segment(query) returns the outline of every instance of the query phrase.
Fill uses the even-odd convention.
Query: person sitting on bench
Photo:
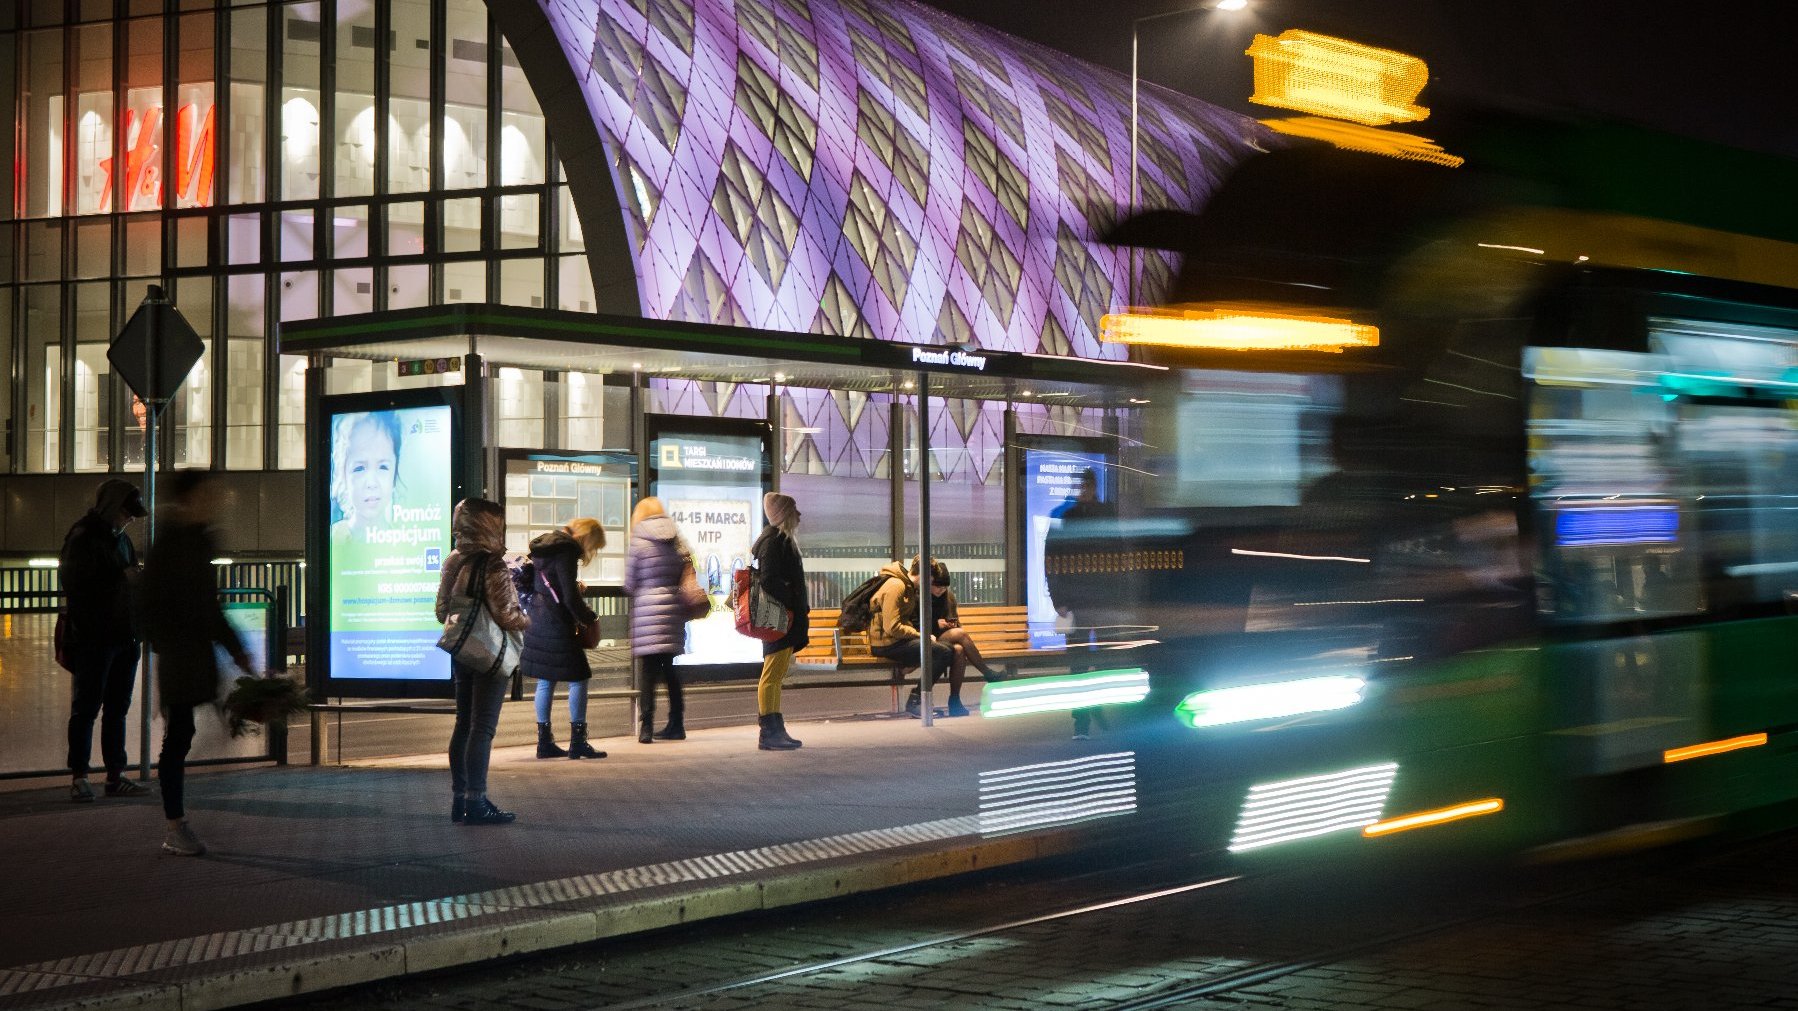
[[[1006,680],[1015,676],[1015,668],[1008,665],[1003,672],[996,672],[984,659],[972,635],[961,625],[956,597],[950,586],[950,575],[946,564],[939,560],[932,560],[931,591],[935,599],[932,608],[932,616],[937,629],[936,641],[949,646],[960,654],[966,665],[977,669],[986,681],[991,682]]]
[[[887,578],[871,601],[868,632],[870,652],[906,668],[918,666],[921,658],[921,634],[914,624],[917,612],[914,579],[903,563],[894,561],[883,567],[879,573]],[[930,650],[930,674],[933,678],[945,669],[949,670],[950,692],[947,714],[953,717],[969,715],[959,693],[965,674],[966,660],[964,654],[932,636]],[[913,687],[905,709],[913,717],[921,716],[921,689]]]

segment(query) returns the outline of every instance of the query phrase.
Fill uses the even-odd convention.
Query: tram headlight
[[[1362,678],[1350,676],[1323,676],[1290,681],[1240,686],[1196,692],[1185,697],[1175,709],[1176,716],[1189,727],[1201,729],[1257,720],[1276,719],[1346,708],[1361,702],[1366,683]]]

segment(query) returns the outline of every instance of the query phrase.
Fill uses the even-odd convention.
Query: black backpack
[[[871,608],[872,598],[884,583],[891,577],[883,573],[879,573],[860,584],[844,598],[836,627],[840,632],[855,633],[867,630],[871,622]]]

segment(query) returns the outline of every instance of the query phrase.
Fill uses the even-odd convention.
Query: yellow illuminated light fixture
[[[1426,62],[1415,56],[1303,30],[1290,29],[1275,37],[1257,33],[1246,52],[1254,61],[1254,91],[1250,102],[1374,126],[1424,120],[1430,111],[1414,102],[1429,79]]]
[[[1373,347],[1379,344],[1379,328],[1342,318],[1261,308],[1219,306],[1211,308],[1186,308],[1144,309],[1103,315],[1099,324],[1102,342],[1175,348],[1250,351],[1299,350],[1338,352],[1354,347]]]
[[[1263,120],[1264,125],[1285,134],[1324,141],[1340,148],[1453,167],[1461,165],[1465,159],[1447,152],[1429,138],[1377,128],[1391,124],[1417,122],[1429,117],[1429,110],[1415,101],[1430,78],[1426,62],[1412,55],[1292,28],[1276,37],[1258,34],[1246,52],[1254,61],[1254,103],[1311,114],[1294,118]]]
[[[1664,762],[1668,764],[1685,760],[1719,754],[1742,749],[1764,745],[1768,742],[1768,733],[1763,732],[1750,734],[1694,745],[1666,750],[1664,754]]]
[[[1372,838],[1499,812],[1505,807],[1501,798],[1490,798],[1437,809],[1429,810],[1379,821],[1362,827],[1363,837]]]

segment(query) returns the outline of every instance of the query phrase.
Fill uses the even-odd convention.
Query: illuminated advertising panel
[[[1060,448],[1043,446],[1024,448],[1023,454],[1027,621],[1032,648],[1058,648],[1067,644],[1066,626],[1081,624],[1075,601],[1054,601],[1047,576],[1046,550],[1070,511],[1077,516],[1089,507],[1108,508],[1112,496],[1109,488],[1110,454],[1094,448]],[[1092,498],[1090,505],[1081,505],[1083,496]],[[1060,609],[1072,612],[1062,616]]]
[[[708,617],[687,624],[687,651],[675,663],[696,666],[760,664],[761,642],[737,634],[727,600],[735,571],[751,564],[751,548],[764,524],[761,499],[768,486],[769,465],[767,427],[758,423],[669,418],[651,428],[649,493],[658,497],[692,552],[698,581],[714,602]]]
[[[327,452],[315,457],[326,466],[324,518],[326,674],[333,694],[449,695],[451,674],[448,655],[435,646],[442,629],[434,614],[439,575],[452,546],[451,519],[458,488],[455,448],[458,414],[453,388],[329,398],[325,407]]]

